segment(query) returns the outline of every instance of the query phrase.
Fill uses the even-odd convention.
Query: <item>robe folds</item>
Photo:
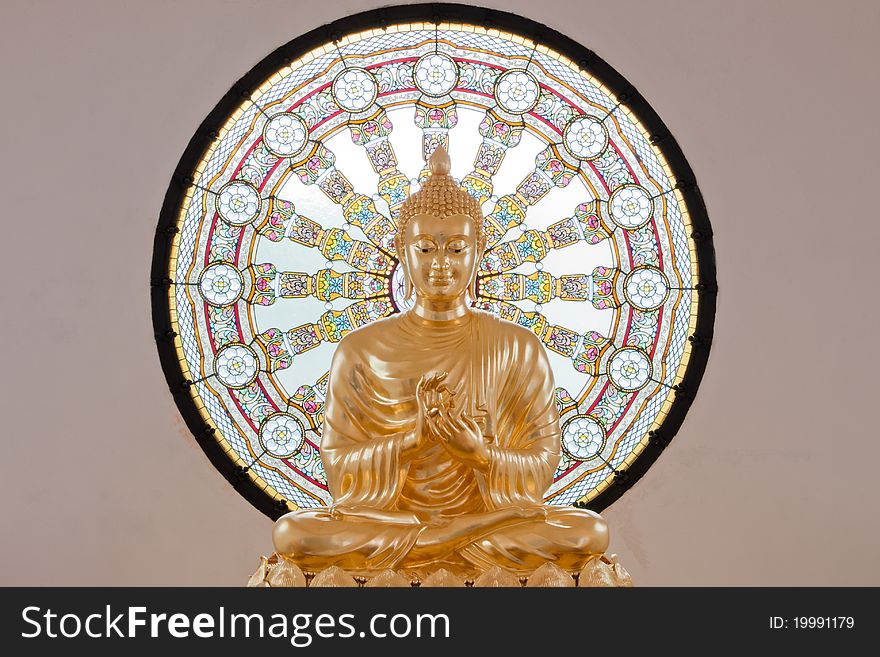
[[[607,527],[597,514],[569,507],[543,507],[543,496],[550,485],[559,460],[560,432],[552,372],[542,344],[531,331],[478,310],[452,321],[428,321],[410,311],[373,323],[346,336],[337,348],[330,370],[321,452],[333,504],[328,509],[298,510],[284,516],[276,526],[276,547],[307,570],[334,565],[349,569],[410,568],[439,564],[459,570],[500,566],[523,571],[550,560],[573,569],[607,546]],[[454,405],[478,419],[491,451],[488,470],[479,471],[454,459],[436,442],[410,460],[401,457],[404,438],[417,428],[416,386],[423,375],[447,371],[445,384],[455,394]],[[419,537],[430,525],[472,520],[474,528],[468,535],[423,550],[418,547]],[[511,517],[497,522],[498,512],[513,507],[545,510],[541,517]]]

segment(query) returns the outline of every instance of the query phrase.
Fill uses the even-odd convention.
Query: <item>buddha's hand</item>
[[[416,455],[425,448],[434,444],[440,438],[433,430],[431,419],[439,414],[441,408],[453,406],[453,393],[445,386],[446,372],[440,372],[422,376],[416,388],[417,416],[416,425],[413,432],[407,436],[404,444],[403,455],[410,458]]]
[[[488,468],[491,453],[486,440],[478,423],[474,418],[463,412],[456,414],[455,409],[445,406],[441,406],[433,417],[429,416],[428,421],[433,431],[439,438],[442,445],[453,458],[478,470],[484,470]]]

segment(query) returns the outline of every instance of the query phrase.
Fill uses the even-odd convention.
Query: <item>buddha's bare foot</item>
[[[512,507],[484,513],[465,515],[447,519],[444,523],[439,525],[426,523],[428,527],[420,533],[416,543],[416,547],[426,547],[464,540],[470,540],[476,535],[490,531],[512,520],[538,518],[546,518],[546,510],[541,506],[533,507]]]
[[[535,506],[533,507],[513,507],[514,517],[525,519],[547,519],[547,509],[543,506]]]
[[[444,516],[438,513],[431,513],[421,517],[422,523],[430,527],[438,528],[447,526],[452,522],[453,518],[448,516]]]

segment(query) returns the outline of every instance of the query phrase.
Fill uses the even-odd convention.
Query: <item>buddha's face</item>
[[[464,295],[475,273],[478,260],[477,237],[473,219],[466,215],[455,215],[443,217],[422,214],[413,216],[407,223],[402,250],[404,265],[418,297],[434,301],[451,300]]]

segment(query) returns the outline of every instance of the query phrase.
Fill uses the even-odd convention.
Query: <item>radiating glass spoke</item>
[[[415,105],[414,123],[422,130],[422,157],[426,164],[419,173],[418,178],[419,182],[423,182],[428,174],[427,162],[438,146],[442,146],[448,152],[450,147],[449,142],[449,131],[458,124],[458,116],[455,102],[447,97],[444,103],[444,99],[419,100]]]
[[[480,265],[480,273],[505,272],[514,269],[525,262],[541,262],[552,249],[561,249],[582,242],[589,244],[597,244],[611,235],[600,216],[597,202],[590,202],[578,205],[573,215],[552,224],[545,230],[527,229],[519,238],[499,243],[488,249]]]
[[[390,137],[394,126],[384,109],[379,109],[373,115],[348,122],[352,142],[363,147],[375,172],[380,176],[377,193],[388,203],[392,218],[396,221],[400,207],[409,194],[409,179],[398,170],[398,163]]]
[[[554,299],[569,301],[590,301],[594,307],[600,310],[619,307],[620,301],[617,296],[617,282],[619,271],[608,267],[598,267],[590,274],[582,274],[566,275],[557,277],[545,271],[537,271],[531,274],[503,273],[478,278],[478,293],[480,297],[502,301],[518,301],[528,299],[542,305]]]
[[[324,407],[329,376],[329,371],[327,371],[313,384],[305,384],[297,387],[294,393],[288,401],[288,404],[296,407],[310,417],[313,421],[315,427],[322,427]]]
[[[346,334],[369,323],[388,316],[394,312],[394,307],[389,297],[358,300],[342,310],[329,310],[322,314],[316,323],[309,323],[287,330],[271,328],[259,334],[255,340],[263,350],[269,364],[269,372],[290,368],[296,355],[306,352],[318,346],[323,342],[338,343]]]
[[[485,218],[486,237],[487,247],[498,243],[509,229],[524,222],[528,207],[537,203],[554,187],[566,187],[577,173],[579,167],[557,144],[551,144],[537,155],[534,168],[517,187],[516,193],[507,195],[500,198],[491,212]]]
[[[389,276],[358,272],[339,273],[331,269],[322,269],[313,274],[285,271],[279,272],[273,263],[259,263],[248,268],[251,278],[251,292],[248,301],[263,306],[271,305],[279,298],[297,299],[311,296],[321,301],[328,302],[340,298],[355,300],[360,299],[369,299],[389,295],[391,291],[391,280]]]
[[[496,313],[501,317],[533,331],[550,350],[572,360],[572,364],[577,371],[594,376],[599,375],[598,368],[599,360],[611,344],[610,339],[593,330],[582,334],[563,326],[551,324],[540,311],[527,312],[506,301],[493,301],[480,299],[474,305],[481,309]]]
[[[479,133],[483,138],[473,164],[474,170],[464,177],[461,182],[462,186],[481,203],[486,202],[491,197],[493,190],[493,184],[492,179],[498,171],[508,150],[519,144],[521,139],[524,126],[522,119],[513,117],[503,118],[495,109],[488,109],[480,124]]]
[[[266,220],[259,228],[260,233],[275,243],[286,238],[308,247],[317,248],[328,261],[344,261],[361,271],[379,274],[390,274],[396,263],[396,259],[385,250],[368,243],[353,239],[343,230],[338,228],[324,229],[319,223],[296,213],[293,202],[273,198]]]
[[[393,253],[393,246],[392,242],[396,227],[392,219],[381,214],[370,197],[355,191],[347,177],[337,169],[335,154],[321,143],[315,143],[305,158],[291,164],[290,168],[305,185],[317,185],[331,201],[342,206],[343,216],[348,223],[360,227],[371,242],[389,254]]]

